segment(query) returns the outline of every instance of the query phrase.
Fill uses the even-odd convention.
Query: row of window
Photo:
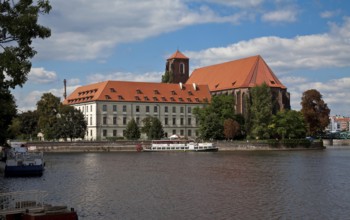
[[[108,122],[108,118],[107,116],[103,116],[102,119],[102,124],[105,125],[109,124]],[[118,118],[115,115],[112,120],[112,124],[115,125],[117,125]],[[123,117],[122,119],[122,123],[123,125],[127,125],[127,117]],[[164,125],[169,125],[169,119],[170,118],[166,117],[164,119]],[[192,119],[193,118],[189,117],[187,119],[187,125],[192,125]],[[177,118],[175,117],[174,117],[172,119],[172,125],[177,125],[176,120],[177,122]],[[138,125],[140,125],[141,121],[140,117],[136,117],[135,120]],[[184,122],[185,120],[182,116],[180,119],[180,125],[184,125]],[[90,125],[92,125],[92,117],[90,117]]]
[[[105,137],[110,136],[117,137],[118,135],[118,130],[114,129],[111,134],[108,134],[108,130],[107,129],[103,129],[102,132],[102,137]],[[184,129],[176,130],[178,129],[173,129],[172,132],[173,136],[175,134],[181,134],[179,135],[184,136],[185,134],[185,130]],[[186,134],[188,137],[192,137],[193,133],[192,129],[187,129],[187,134]],[[125,136],[125,130],[122,130],[122,136]],[[196,129],[195,133],[197,137],[198,134],[198,131]],[[92,138],[92,130],[90,130],[90,135]],[[169,136],[168,135],[168,133],[165,133],[165,137]],[[177,133],[178,132],[180,133]]]
[[[139,105],[135,106],[135,112],[141,112],[141,108],[144,107],[145,107],[145,113],[150,112],[150,106],[137,106]],[[169,106],[164,106],[164,112],[167,113],[168,113],[170,109]],[[113,112],[117,112],[117,105],[112,105],[112,110]],[[153,112],[158,112],[158,108],[160,108],[160,106],[153,106]],[[127,105],[123,105],[122,108],[122,112],[127,112]],[[107,112],[107,105],[103,105],[102,107],[102,111],[105,112]],[[177,112],[177,108],[178,107],[174,106],[172,108],[172,113],[176,113]],[[182,106],[180,108],[180,113],[184,113],[185,112],[185,108],[186,107]],[[192,113],[192,109],[191,107],[187,107],[187,113]]]

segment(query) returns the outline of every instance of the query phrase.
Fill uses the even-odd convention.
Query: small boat
[[[0,193],[0,219],[11,220],[17,219],[20,220],[53,220],[51,219],[60,220],[77,220],[78,216],[76,212],[73,208],[69,209],[65,206],[55,206],[49,205],[44,203],[44,200],[48,193],[44,191],[32,190],[33,191],[12,192],[4,193]]]
[[[147,147],[146,147],[141,151],[150,152],[173,151],[186,151],[201,152],[214,151],[218,151],[218,147],[216,147],[214,143],[208,142],[195,142],[191,140],[185,140],[172,139],[168,140],[156,140],[152,141],[151,145]]]
[[[42,176],[44,169],[44,161],[42,152],[29,152],[27,147],[25,143],[17,144],[19,143],[11,143],[11,148],[6,151],[6,158],[4,172],[5,177],[16,176]]]

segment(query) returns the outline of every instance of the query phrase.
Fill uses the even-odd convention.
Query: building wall
[[[166,136],[168,137],[174,134],[191,138],[196,138],[198,128],[195,117],[192,112],[195,107],[203,107],[205,104],[192,104],[170,103],[154,103],[132,102],[107,102],[99,101],[97,102],[93,102],[74,105],[73,106],[83,112],[87,121],[87,133],[84,140],[104,140],[108,137],[123,137],[123,133],[125,130],[129,121],[130,121],[133,117],[141,129],[142,125],[143,127],[142,120],[148,116],[157,117],[161,122]],[[146,138],[146,134],[142,134],[142,138]]]

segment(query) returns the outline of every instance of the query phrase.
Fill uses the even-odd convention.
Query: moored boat
[[[214,151],[218,151],[218,147],[216,147],[214,143],[208,142],[195,142],[191,140],[153,140],[150,146],[143,148],[143,151],[148,152],[152,152],[173,151],[188,151],[199,152]]]
[[[6,151],[6,159],[5,163],[4,174],[6,177],[13,176],[42,176],[44,169],[44,161],[42,152],[29,152],[25,144],[11,144],[11,148]]]

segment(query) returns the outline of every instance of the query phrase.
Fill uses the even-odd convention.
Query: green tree
[[[127,127],[125,131],[125,137],[130,140],[135,140],[139,139],[141,134],[140,131],[140,130],[135,120],[133,118],[132,120],[128,122]]]
[[[172,72],[167,71],[163,74],[165,75],[162,75],[162,81],[160,82],[165,83],[173,83],[173,76]]]
[[[41,98],[37,103],[37,110],[39,119],[38,122],[38,127],[41,132],[43,132],[45,139],[48,140],[56,139],[57,137],[57,128],[54,126],[57,126],[58,117],[59,109],[61,104],[59,98],[50,93],[44,93]]]
[[[268,139],[270,136],[268,131],[268,127],[271,121],[272,113],[272,97],[270,89],[264,82],[261,86],[254,87],[250,90],[250,94],[252,102],[251,109],[251,136],[260,139]]]
[[[315,90],[316,89],[312,89],[304,92],[302,96],[301,105],[302,106],[301,113],[303,114],[305,121],[307,125],[307,130],[308,135],[314,136],[318,134],[323,132],[330,122],[329,116],[330,112],[330,110],[327,105],[322,98],[322,96],[319,91]]]
[[[15,1],[11,0],[2,0],[0,3],[0,104],[0,144],[4,142],[8,137],[7,129],[12,119],[16,114],[15,106],[13,97],[10,94],[10,88],[14,89],[17,85],[21,86],[26,82],[28,74],[31,68],[31,64],[30,59],[33,58],[36,52],[32,46],[31,48],[32,40],[36,38],[41,38],[43,39],[49,37],[51,33],[49,29],[40,25],[37,23],[39,14],[47,14],[51,9],[51,7],[48,0],[39,0],[34,5],[32,0],[19,0]]]
[[[84,138],[86,131],[87,127],[87,123],[82,112],[72,106],[64,105],[61,104],[58,111],[57,120],[55,126],[54,125],[55,131],[55,137],[56,139],[63,138],[65,139],[70,138],[71,142],[74,138]]]
[[[27,112],[20,113],[18,117],[21,122],[21,128],[20,130],[22,135],[25,140],[32,140],[33,137],[37,137],[36,136],[38,132],[38,120],[39,120],[38,116],[37,111],[27,111]]]
[[[21,122],[19,118],[18,117],[14,117],[12,121],[8,128],[9,137],[12,139],[13,138],[17,139],[21,139],[20,134],[21,136]]]
[[[159,119],[155,117],[149,116],[142,120],[144,125],[141,130],[141,131],[147,135],[148,139],[159,139],[163,137],[164,137],[164,132],[163,127]]]
[[[10,139],[10,136],[8,128],[12,121],[12,120],[16,115],[16,107],[14,99],[12,95],[8,90],[1,88],[0,89],[0,145],[4,144],[9,137]]]
[[[194,108],[193,113],[196,117],[199,123],[199,129],[200,137],[204,139],[224,139],[224,123],[225,119],[235,119],[234,100],[233,96],[229,95],[221,95],[212,97],[211,103],[203,108]],[[211,128],[215,127],[215,129]]]
[[[284,139],[287,138],[291,139],[304,138],[306,134],[306,130],[305,123],[303,116],[300,112],[292,110],[283,110],[272,116],[272,121],[270,125],[269,124],[270,134],[274,137],[280,138]]]

